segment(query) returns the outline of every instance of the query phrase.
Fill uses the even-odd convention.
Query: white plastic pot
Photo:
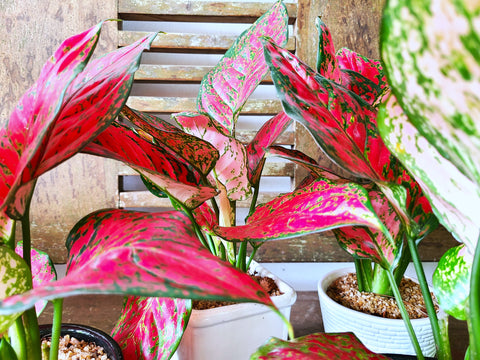
[[[253,303],[240,303],[227,306],[204,310],[193,310],[182,340],[173,359],[184,360],[245,360],[272,336],[287,340],[288,330],[281,318],[265,305]],[[257,273],[262,276],[273,277],[283,295],[273,296],[272,301],[285,317],[289,320],[291,308],[296,300],[296,293],[294,289],[257,263],[253,262],[249,270],[253,273]]]
[[[350,309],[339,304],[330,298],[326,293],[328,286],[336,279],[349,273],[355,272],[354,268],[343,268],[328,273],[318,282],[318,291],[321,310],[325,332],[329,333],[346,332],[353,332],[368,349],[376,353],[393,354],[415,355],[415,351],[413,347],[405,325],[402,319],[389,319],[364,313]],[[424,356],[429,357],[433,357],[436,352],[435,344],[429,318],[423,318],[419,319],[412,319],[411,322],[417,337]]]

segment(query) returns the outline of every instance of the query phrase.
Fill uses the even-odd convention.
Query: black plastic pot
[[[108,356],[112,360],[124,360],[120,347],[111,336],[100,330],[88,326],[76,324],[62,324],[61,331],[62,336],[69,334],[72,337],[89,342],[93,342],[97,345],[103,347]],[[45,325],[40,325],[40,335],[41,339],[48,337],[51,337],[52,329],[52,324],[47,324]]]

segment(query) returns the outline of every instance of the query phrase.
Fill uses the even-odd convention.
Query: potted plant
[[[336,184],[327,179],[320,179],[295,192],[279,196],[266,205],[257,205],[256,201],[261,173],[265,159],[265,151],[292,121],[282,112],[264,124],[251,143],[244,145],[235,138],[235,124],[242,106],[268,70],[264,58],[260,36],[269,35],[281,43],[286,40],[287,18],[282,2],[278,1],[272,8],[239,38],[214,69],[204,77],[197,101],[198,112],[177,114],[173,116],[179,126],[174,126],[160,118],[125,107],[121,113],[120,120],[112,125],[84,149],[86,153],[109,157],[126,162],[139,172],[150,191],[159,196],[168,196],[175,207],[182,210],[190,218],[201,243],[213,254],[233,264],[244,272],[248,269],[257,248],[265,241],[327,230],[334,226],[363,225],[387,233],[386,228],[372,209],[366,190],[356,184],[345,182]],[[130,348],[126,344],[124,349],[133,357],[142,354],[143,333],[136,324],[139,317],[164,321],[162,316],[149,307],[141,307],[133,297],[126,305],[125,313],[132,317],[116,327],[115,336],[121,343],[136,344]],[[341,202],[335,203],[340,214],[345,216],[342,221],[325,215],[325,207],[319,206],[320,200],[325,200],[325,205],[332,206],[327,202],[342,198],[355,197],[359,213],[348,216]],[[246,198],[253,191],[253,195],[247,225],[234,225],[235,201]],[[247,258],[247,245],[253,249]],[[159,345],[152,346],[156,349],[162,350]]]
[[[478,42],[478,37],[473,25],[478,18],[478,6],[472,4],[432,1],[427,1],[413,5],[404,1],[395,2],[389,1],[385,8],[382,29],[381,48],[382,58],[388,81],[392,88],[392,94],[388,94],[379,109],[377,121],[379,131],[385,144],[418,181],[441,223],[463,244],[448,251],[441,260],[434,274],[433,288],[441,308],[451,315],[469,322],[470,345],[466,358],[478,358],[479,331],[478,266],[480,255],[478,248],[478,213],[475,205],[479,203],[477,173],[479,166],[475,156],[478,151],[478,135],[473,118],[478,112],[477,92],[473,89],[478,85],[478,62],[473,50]],[[276,342],[272,346],[266,345],[258,359],[275,359],[293,349],[300,349],[299,353],[306,357],[316,358],[308,351],[302,351],[311,339],[317,340],[329,350],[338,350],[339,355],[344,348],[323,338],[321,334],[317,334],[308,339],[298,339],[288,344]],[[438,359],[451,359],[446,321],[443,321],[440,336],[436,337]],[[419,280],[426,284],[419,269]],[[358,348],[352,340],[347,343]]]
[[[183,331],[184,322],[188,317],[189,300],[175,302],[171,298],[162,299],[157,296],[192,298],[208,297],[235,301],[255,301],[274,307],[270,299],[260,286],[248,276],[210,254],[198,241],[190,221],[185,215],[175,211],[154,214],[119,210],[102,210],[86,216],[73,228],[67,240],[69,254],[67,275],[60,280],[52,281],[54,271],[46,256],[32,249],[29,228],[29,206],[37,177],[79,152],[113,122],[127,99],[142,50],[147,48],[157,34],[152,34],[127,47],[115,51],[97,59],[90,60],[101,30],[102,23],[65,41],[43,68],[39,79],[23,96],[1,134],[0,156],[1,160],[1,251],[0,352],[2,358],[17,359],[42,359],[38,321],[34,306],[41,300],[53,300],[54,313],[50,359],[56,359],[61,327],[62,297],[80,294],[126,294],[155,297],[142,302],[142,306],[153,307],[167,318],[171,315],[171,323]],[[23,243],[21,252],[14,237],[16,221],[21,221]],[[170,346],[175,348],[177,343],[175,337],[171,343],[166,342],[166,355]],[[184,261],[186,253],[194,261]],[[24,257],[16,254],[15,247]],[[48,272],[51,276],[41,276]]]

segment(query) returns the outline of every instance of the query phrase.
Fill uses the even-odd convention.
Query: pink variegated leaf
[[[376,181],[384,181],[397,176],[400,164],[387,149],[378,133],[376,126],[376,110],[354,93],[317,73],[286,50],[281,48],[270,42],[266,42],[265,47],[266,59],[271,71],[277,91],[285,111],[289,116],[303,124],[310,132],[321,149],[337,164],[354,175]]]
[[[367,191],[359,185],[340,181],[334,182],[323,178],[319,178],[307,186],[284,195],[280,195],[270,202],[258,206],[253,213],[247,220],[246,225],[231,227],[218,227],[215,231],[217,235],[227,240],[250,241],[265,241],[271,239],[289,238],[333,229],[337,227],[359,225],[381,230],[389,237],[388,231],[375,213],[370,202]]]
[[[189,208],[194,208],[217,194],[216,190],[207,186],[200,186],[200,175],[175,153],[167,150],[158,144],[154,144],[122,124],[114,123],[104,131],[91,143],[84,148],[83,152],[88,154],[97,155],[121,161],[129,165],[144,176],[146,182],[151,182],[163,192],[168,194]]]
[[[194,209],[218,194],[218,191],[213,188],[199,185],[188,185],[170,178],[161,174],[160,174],[133,166],[136,171],[142,175],[142,179],[150,191],[155,194],[157,189],[161,190],[164,193],[169,195],[175,201],[179,202],[189,209]],[[152,191],[152,185],[157,188]]]
[[[126,294],[147,297],[172,297],[192,299],[204,298],[228,300],[240,302],[257,302],[273,307],[270,297],[251,277],[211,254],[199,241],[187,216],[177,211],[150,213],[114,209],[95,212],[82,219],[70,232],[66,244],[68,249],[67,274],[63,278],[19,295],[12,296],[0,301],[0,314],[10,314],[30,308],[40,299],[50,300],[57,298],[81,294]]]
[[[182,131],[181,130],[158,117],[131,109],[125,105],[120,114],[120,116],[125,118],[141,130],[141,135],[150,137],[154,140],[156,144],[160,144],[164,149],[169,150],[178,157],[182,158],[190,165],[206,176],[213,168],[219,157],[218,152],[211,144],[199,138]]]
[[[356,226],[352,227],[344,227],[333,230],[338,242],[345,250],[351,254],[361,258],[368,258],[380,264],[385,268],[389,268],[393,267],[401,254],[401,250],[403,238],[403,228],[400,219],[391,204],[381,191],[370,190],[369,195],[374,210],[386,227],[394,240],[389,239],[380,231],[376,229]]]
[[[298,360],[388,360],[388,357],[374,353],[367,349],[353,333],[341,333],[335,334],[319,333],[311,334],[289,341],[273,338],[259,349],[251,356],[250,360],[279,360],[283,359]]]
[[[377,99],[388,86],[386,78],[380,61],[378,60],[369,59],[347,48],[341,48],[336,55],[338,63],[341,70],[341,79],[339,82],[345,87],[357,94],[370,104],[372,105],[377,102]]]
[[[174,353],[180,341],[188,320],[191,309],[191,300],[172,298],[149,298],[130,296],[125,301],[121,316],[112,331],[112,335],[120,346],[125,359],[150,360],[156,360],[169,359]]]
[[[330,31],[323,21],[318,16],[316,20],[316,25],[318,32],[319,39],[318,46],[319,46],[317,56],[317,71],[323,76],[330,79],[335,82],[340,83],[341,75],[338,62],[336,57],[334,43]]]
[[[246,149],[247,153],[247,161],[249,181],[253,186],[257,186],[259,183],[265,160],[265,152],[268,147],[273,144],[280,135],[289,127],[292,121],[283,111],[278,114],[266,122],[255,135],[254,139],[248,144]]]
[[[215,67],[203,78],[197,100],[197,108],[199,112],[204,113],[227,128],[232,136],[239,113],[247,99],[267,73],[268,69],[265,63],[260,37],[267,36],[280,45],[285,45],[288,37],[288,17],[287,10],[282,1],[278,1],[248,29],[241,34]]]
[[[224,128],[220,125],[216,124],[213,120],[206,116],[195,113],[181,113],[172,115],[183,130],[212,144],[218,151],[220,156],[215,165],[214,177],[226,188],[228,198],[233,201],[245,199],[251,193],[251,187],[248,180],[247,157],[245,146],[238,140],[231,136],[227,135]]]
[[[0,135],[0,163],[9,165],[2,166],[3,185],[0,195],[2,209],[6,207],[8,216],[18,219],[23,216],[27,202],[33,190],[35,179],[41,175],[77,153],[113,121],[128,97],[133,80],[133,75],[138,67],[141,53],[148,48],[155,35],[155,33],[128,46],[107,54],[86,64],[90,57],[99,35],[101,23],[90,30],[66,40],[43,69],[38,81],[22,98],[13,113],[6,127]],[[17,155],[12,157],[12,151],[16,151]]]
[[[341,177],[330,170],[317,164],[315,160],[301,152],[297,150],[293,149],[289,149],[279,146],[271,146],[267,151],[268,156],[275,156],[283,158],[293,162],[304,167],[310,171],[314,178],[321,177],[334,181],[339,180],[343,181],[346,180]]]
[[[57,276],[55,268],[48,254],[42,251],[32,248],[31,252],[32,280],[34,288],[44,285],[55,280],[56,280]],[[36,303],[35,307],[37,315],[41,314],[48,302],[43,300]],[[23,242],[21,241],[16,245],[15,251],[19,256],[23,256]]]
[[[218,218],[215,213],[212,209],[208,204],[205,203],[193,210],[193,214],[196,222],[206,234],[215,235],[214,230],[219,224]]]

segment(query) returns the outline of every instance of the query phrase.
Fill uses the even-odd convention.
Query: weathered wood
[[[124,19],[133,20],[143,19],[154,20],[185,21],[217,21],[233,23],[234,22],[250,22],[261,16],[272,6],[272,2],[240,2],[198,1],[182,0],[173,2],[166,0],[119,0],[118,5],[119,16]],[[292,21],[296,18],[296,5],[290,2],[286,4],[289,16]]]
[[[115,0],[102,1],[100,7],[97,0],[76,1],[72,0],[56,1],[36,0],[32,1],[12,0],[1,2],[0,36],[2,40],[1,50],[0,83],[0,123],[4,125],[20,96],[37,80],[42,66],[64,39],[87,29],[103,20],[117,17]],[[76,156],[55,169],[40,177],[37,183],[31,207],[32,231],[32,240],[34,246],[51,254],[54,262],[63,262],[66,258],[65,238],[73,225],[90,211],[115,205],[115,187],[117,181],[113,163],[87,156]],[[105,24],[97,50],[97,54],[115,49],[117,42],[117,21]]]
[[[146,208],[150,209],[163,208],[172,208],[169,198],[161,198],[157,197],[148,191],[130,191],[128,192],[121,192],[119,195],[119,200],[118,207],[123,208]],[[278,193],[263,192],[259,194],[257,202],[262,203],[268,202],[278,195]],[[249,200],[237,201],[236,204],[237,208],[248,208],[250,205],[250,198]]]
[[[192,98],[168,97],[163,97],[131,96],[126,104],[136,110],[155,113],[166,114],[188,111],[196,111],[196,99]],[[255,115],[276,114],[283,110],[279,100],[259,99],[253,99],[247,101],[241,111],[241,114]]]
[[[188,52],[217,53],[223,53],[229,49],[239,35],[205,34],[181,33],[159,33],[151,45],[150,51]],[[119,47],[128,45],[149,34],[148,32],[134,31],[119,31]],[[295,51],[295,37],[290,37],[287,43],[286,48],[291,51]]]

